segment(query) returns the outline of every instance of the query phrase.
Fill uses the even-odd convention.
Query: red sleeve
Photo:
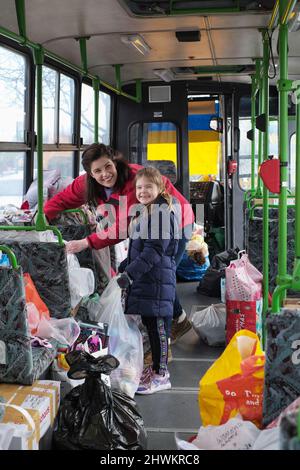
[[[86,202],[85,198],[86,184],[86,175],[82,175],[77,177],[73,182],[62,191],[45,203],[44,210],[45,214],[48,220],[52,220],[60,213],[65,209],[69,209],[78,208]]]
[[[128,236],[128,227],[132,213],[128,213],[135,208],[131,207],[137,203],[133,181],[128,181],[125,188],[117,198],[119,203],[115,208],[115,216],[111,225],[105,230],[99,231],[88,236],[87,239],[90,247],[96,249],[101,249],[105,247],[114,245],[127,238]],[[105,205],[100,205],[97,210],[99,213],[103,207],[103,214],[105,214]],[[122,199],[120,202],[120,196]]]
[[[188,200],[178,191],[167,177],[163,176],[163,178],[167,192],[177,199],[179,202],[181,206],[182,212],[182,227],[184,227],[193,223],[195,219],[193,211],[191,206]]]

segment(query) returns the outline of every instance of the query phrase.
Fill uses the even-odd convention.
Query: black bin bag
[[[233,249],[229,249],[214,256],[211,262],[211,266],[207,270],[200,282],[196,290],[202,295],[219,298],[221,297],[221,278],[225,278],[225,268],[229,265],[231,261],[238,258],[239,247]]]
[[[120,363],[114,356],[108,355],[96,358],[83,351],[74,351],[65,355],[70,368],[68,376],[73,379],[86,379],[83,384],[72,389],[65,397],[60,407],[53,434],[53,448],[60,450],[146,450],[147,437],[142,418],[133,399],[123,393],[108,387],[101,378],[101,374],[109,375]]]

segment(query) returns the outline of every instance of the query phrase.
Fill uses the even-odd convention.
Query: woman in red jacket
[[[128,236],[127,230],[131,219],[135,214],[138,202],[136,198],[134,181],[137,171],[142,168],[140,165],[128,163],[124,158],[110,147],[103,144],[92,144],[84,152],[82,156],[82,164],[87,174],[79,176],[65,189],[56,195],[46,203],[44,209],[46,217],[50,220],[55,219],[59,213],[66,209],[77,208],[86,203],[93,205],[97,210],[102,229],[81,240],[74,240],[67,243],[67,253],[77,253],[87,248],[99,249],[116,244]],[[180,204],[182,221],[181,226],[182,231],[176,258],[177,267],[185,250],[186,241],[190,238],[194,219],[193,211],[188,201],[177,191],[168,178],[163,177],[167,192],[177,199]],[[190,325],[176,295],[174,307],[174,318],[179,320],[175,326],[176,334],[176,339],[189,329]],[[178,326],[178,335],[176,326]]]

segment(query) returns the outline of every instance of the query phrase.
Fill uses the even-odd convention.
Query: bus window
[[[111,108],[111,96],[108,94],[100,91],[99,96],[99,142],[108,145],[110,144],[110,130]]]
[[[12,51],[4,47],[0,46],[0,120],[1,124],[0,129],[0,141],[5,142],[24,142],[25,116],[25,103],[26,81],[25,77],[26,59],[23,55]]]
[[[83,140],[83,144],[86,145],[90,144],[94,142],[94,91],[92,87],[82,83],[81,115],[81,136]],[[111,98],[109,94],[99,91],[99,118],[98,137],[99,143],[103,143],[107,145],[110,143],[110,127],[111,105]]]
[[[73,177],[73,151],[43,151],[43,170],[51,170],[53,169],[60,170],[62,177]],[[38,177],[37,176],[37,154],[35,151],[34,158],[34,178]]]
[[[148,161],[159,160],[165,160],[172,161],[177,168],[177,127],[172,122],[148,122],[146,123],[136,123],[130,127],[130,161],[142,164],[144,164]]]
[[[75,84],[73,79],[63,74],[60,74],[60,90],[59,113],[59,143],[72,143],[73,139],[74,127],[74,104]]]
[[[248,118],[240,118],[239,122],[240,136],[239,162],[238,168],[239,174],[239,182],[241,189],[246,190],[251,190],[251,141],[247,137],[247,133],[251,128],[251,117]],[[257,166],[258,144],[258,132],[255,128],[255,152],[256,156],[255,163],[255,187],[257,183]]]
[[[55,144],[58,139],[56,125],[57,120],[56,115],[56,107],[58,88],[58,72],[51,68],[43,66],[42,92],[43,94],[43,142],[47,144]],[[36,120],[37,114],[35,112],[35,131],[36,133],[37,125]]]
[[[25,152],[0,152],[0,207],[4,207],[9,204],[19,207],[22,201],[23,195],[24,176],[25,160]]]
[[[81,109],[81,136],[84,145],[92,144],[94,141],[94,92],[92,87],[86,84],[82,84]]]
[[[71,144],[73,139],[74,115],[75,84],[73,79],[49,67],[43,66],[43,80],[42,84],[43,88],[43,142],[46,144],[51,144],[66,143]],[[36,130],[36,113],[35,115],[35,132]],[[57,129],[57,122],[59,122],[59,129]]]
[[[239,122],[240,134],[239,166],[239,181],[240,187],[244,190],[251,190],[251,141],[247,137],[247,133],[251,128],[251,117],[248,118],[240,118]],[[269,155],[273,155],[278,158],[278,123],[277,119],[270,118],[269,127]],[[257,184],[258,142],[258,131],[259,130],[255,129],[255,152],[256,156],[255,163],[255,188]]]

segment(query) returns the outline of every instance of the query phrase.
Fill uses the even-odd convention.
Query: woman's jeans
[[[184,227],[181,239],[179,239],[177,254],[175,255],[176,267],[179,265],[184,253],[186,248],[186,244],[190,239],[192,234],[193,228],[193,224],[187,225],[189,226]],[[183,310],[178,298],[177,293],[175,293],[175,296],[173,312],[173,319],[178,319],[180,315],[181,315]]]

